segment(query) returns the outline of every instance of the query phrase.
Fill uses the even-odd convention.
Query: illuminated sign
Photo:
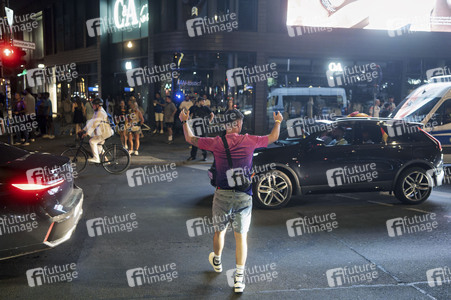
[[[135,4],[135,0],[116,0],[114,7],[113,13],[114,17],[114,22],[115,26],[119,29],[128,27],[132,26],[134,27],[136,26],[141,27],[142,24],[149,21],[148,4],[143,4],[138,10]]]
[[[330,71],[335,72],[343,72],[343,69],[341,63],[337,63],[331,62],[328,67]]]

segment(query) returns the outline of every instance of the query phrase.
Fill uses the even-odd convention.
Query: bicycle
[[[108,173],[117,175],[122,173],[126,171],[129,167],[131,162],[131,158],[129,152],[120,144],[113,144],[106,146],[104,142],[102,145],[102,152],[100,156],[100,163],[95,165],[102,165],[103,167]],[[69,157],[71,161],[75,166],[74,170],[79,174],[85,169],[88,162],[88,156],[94,158],[90,150],[83,146],[90,143],[85,142],[85,138],[81,138],[79,147],[71,145],[67,147],[69,148],[62,152],[61,156]]]

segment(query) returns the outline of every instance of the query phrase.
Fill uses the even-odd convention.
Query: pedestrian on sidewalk
[[[140,140],[141,130],[141,126],[144,122],[143,114],[139,108],[136,100],[132,99],[129,103],[130,103],[129,115],[128,138],[130,144],[129,153],[138,156],[139,154]]]
[[[47,130],[48,136],[46,136],[50,139],[54,139],[55,138],[54,133],[53,113],[53,109],[52,102],[50,99],[50,94],[47,92],[45,92],[44,95],[47,107],[48,116],[47,117],[47,123],[46,121],[47,126]]]
[[[34,128],[32,128],[33,120],[32,120],[30,115],[35,114],[36,106],[36,101],[32,94],[31,94],[29,90],[25,89],[22,93],[25,105],[25,113],[27,117],[26,122],[26,124],[27,128],[31,128],[31,129],[28,134],[29,134],[29,141],[33,142],[35,141],[35,137]]]
[[[236,242],[236,268],[234,288],[236,293],[243,293],[245,286],[244,279],[245,265],[247,257],[247,233],[251,224],[252,202],[252,184],[245,188],[233,187],[229,186],[229,177],[231,169],[251,170],[254,149],[264,147],[278,140],[281,123],[284,117],[278,112],[273,114],[275,123],[271,133],[265,136],[240,135],[244,117],[242,113],[237,110],[229,110],[225,114],[226,137],[195,137],[187,122],[190,115],[182,110],[179,117],[182,122],[186,141],[196,147],[213,152],[216,166],[216,189],[213,200],[212,215],[215,231],[213,242],[214,251],[209,254],[209,261],[215,272],[222,272],[221,257],[224,245],[225,235],[231,220]],[[250,181],[249,171],[243,175]],[[229,163],[229,157],[231,161],[232,167]]]
[[[48,138],[47,131],[47,125],[48,109],[46,100],[44,96],[44,93],[40,93],[39,95],[38,93],[38,100],[36,106],[37,120],[39,128],[40,133],[40,137],[44,138]]]
[[[125,105],[125,100],[121,99],[118,106],[115,107],[114,119],[117,124],[117,128],[121,141],[123,147],[128,150],[128,132],[127,128],[128,124],[128,120],[127,116],[128,114],[128,110],[126,106]]]
[[[16,141],[13,145],[19,145],[26,146],[30,145],[29,142],[29,133],[27,129],[26,123],[26,106],[24,101],[20,93],[16,92],[14,95],[14,106],[13,104],[14,125],[19,125],[20,131],[16,132]]]
[[[207,126],[210,124],[214,117],[213,113],[209,107],[205,105],[206,101],[204,98],[200,98],[197,102],[197,104],[191,107],[189,112],[191,119],[201,119],[201,126],[196,126],[196,129],[202,132],[196,132],[196,135],[200,137],[207,137]],[[192,146],[190,153],[190,157],[187,159],[188,161],[195,160],[197,155],[198,148],[196,146]],[[207,151],[203,150],[202,151],[203,158],[202,161],[207,161]]]
[[[85,121],[84,116],[86,112],[86,109],[81,100],[79,96],[75,96],[75,101],[72,105],[73,120],[73,124],[75,124],[75,130],[76,132],[80,132],[82,125]]]
[[[164,117],[163,110],[165,105],[164,101],[161,97],[159,92],[158,91],[155,95],[155,99],[153,103],[154,107],[155,116],[156,126],[155,130],[153,132],[154,134],[158,132],[158,130],[160,134],[164,134],[164,126],[163,121]]]
[[[175,114],[177,111],[177,109],[172,100],[171,96],[166,96],[166,101],[163,112],[164,114],[164,121],[168,131],[168,144],[172,144],[173,142],[173,134],[174,118]]]

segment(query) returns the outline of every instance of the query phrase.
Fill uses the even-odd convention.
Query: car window
[[[355,123],[335,123],[332,129],[326,132],[324,132],[320,138],[325,142],[325,146],[332,147],[336,147],[347,146],[355,144],[354,139],[354,131]]]
[[[0,164],[3,164],[10,161],[20,158],[28,154],[28,152],[24,150],[17,148],[11,146],[3,143],[0,143],[0,154],[1,152],[0,159]]]
[[[357,140],[359,144],[385,144],[385,140],[383,138],[383,132],[378,124],[361,124],[360,130],[356,134],[356,140]]]

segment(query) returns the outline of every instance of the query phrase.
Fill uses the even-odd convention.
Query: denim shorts
[[[252,196],[245,193],[233,190],[223,190],[217,189],[214,194],[212,210],[214,228],[221,231],[227,228],[228,223],[232,223],[232,226],[235,232],[240,233],[247,233],[250,227],[252,211]]]

